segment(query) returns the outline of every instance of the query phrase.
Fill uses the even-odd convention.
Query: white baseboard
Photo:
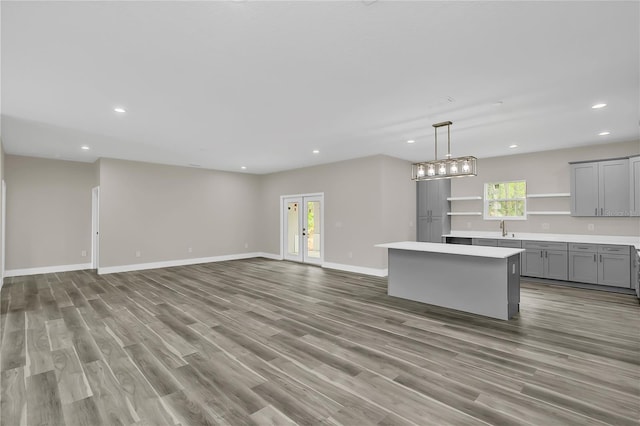
[[[275,254],[263,252],[259,252],[261,253],[256,253],[256,257],[261,257],[274,260],[283,260],[283,256],[282,256],[279,254]]]
[[[141,264],[135,264],[107,267],[99,267],[97,273],[100,275],[114,273],[135,271],[144,270],[164,268],[169,267],[193,265],[197,264],[235,260],[259,257],[267,257],[259,252],[254,252],[250,253],[242,253],[209,257],[201,258],[192,258],[166,261],[145,263]]]
[[[4,277],[8,277],[23,276],[41,274],[64,272],[91,269],[92,266],[90,262],[85,264],[61,265],[53,266],[30,268],[7,270],[5,272]]]
[[[328,262],[324,262],[322,265],[323,268],[334,269],[343,271],[356,273],[375,276],[378,277],[384,277],[388,276],[388,268],[382,269],[364,267],[352,265],[341,264]]]
[[[178,266],[182,266],[242,259],[261,257],[274,260],[283,260],[282,255],[263,252],[253,252],[251,253],[242,253],[201,258],[195,258],[156,262],[115,266],[109,267],[99,267],[97,271],[99,275],[114,273],[154,269]],[[89,263],[84,264],[64,265],[20,269],[6,270],[4,277],[10,277],[73,271],[91,269],[92,265]],[[388,269],[381,269],[326,262],[321,265],[325,268],[381,277],[388,276]]]

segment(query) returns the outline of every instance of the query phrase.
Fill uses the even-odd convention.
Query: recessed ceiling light
[[[314,153],[312,154],[319,154],[320,151],[316,149],[316,150],[311,151]]]
[[[514,148],[517,148],[518,146],[517,144],[513,144],[508,147],[512,149]]]
[[[608,131],[605,131],[601,132],[597,135],[601,136],[605,136],[610,134],[610,132]]]
[[[599,109],[604,107],[608,105],[605,103],[599,103],[594,105],[593,104],[592,109]]]
[[[114,111],[118,113],[124,113],[127,111],[123,108],[121,107],[118,107],[114,108]]]
[[[246,170],[248,168],[245,166],[241,166],[242,171],[243,170]]]
[[[84,150],[88,150],[91,148],[88,146],[84,145],[80,147],[82,148],[80,149]]]
[[[415,140],[407,140],[407,144],[411,144],[415,143]]]

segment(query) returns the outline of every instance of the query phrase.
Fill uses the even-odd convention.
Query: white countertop
[[[443,235],[443,237],[487,238],[497,239],[514,240],[547,241],[553,241],[575,243],[608,244],[625,245],[631,245],[640,251],[640,237],[629,236],[588,235],[572,234],[554,234],[509,232],[507,236],[503,237],[500,232],[472,231],[453,231],[449,234]]]
[[[525,251],[524,249],[465,245],[450,244],[432,243],[410,241],[396,242],[375,245],[375,247],[404,250],[428,252],[459,255],[494,258],[507,258]]]

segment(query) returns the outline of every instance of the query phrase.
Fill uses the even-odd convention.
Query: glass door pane
[[[305,203],[304,232],[306,241],[305,242],[305,247],[304,260],[313,263],[320,263],[322,260],[322,245],[323,243],[321,239],[322,233],[322,225],[321,200],[317,197],[305,197]]]
[[[284,200],[284,221],[285,239],[284,238],[285,259],[302,261],[301,242],[301,218],[302,198],[289,198]]]

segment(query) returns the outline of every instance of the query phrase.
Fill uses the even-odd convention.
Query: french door
[[[289,196],[283,197],[283,221],[282,225],[283,237],[283,259],[307,263],[322,264],[324,251],[323,212],[323,195],[310,195],[308,196]]]

